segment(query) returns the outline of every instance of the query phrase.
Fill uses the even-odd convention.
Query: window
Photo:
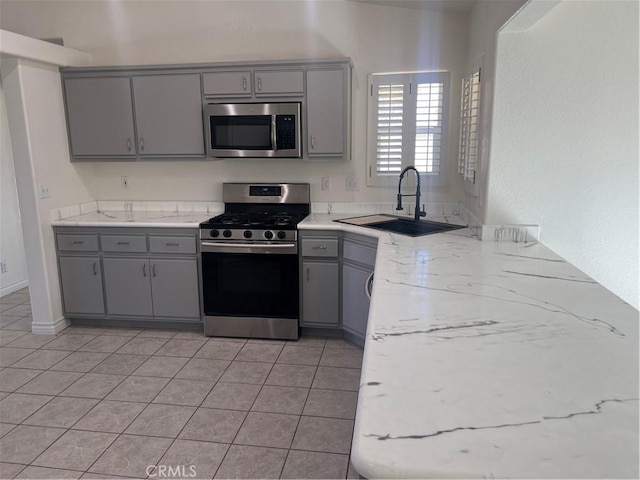
[[[458,172],[467,183],[475,184],[478,159],[478,152],[480,109],[480,94],[481,68],[473,68],[473,73],[463,79],[462,87],[461,110],[460,142],[459,151]]]
[[[379,186],[396,185],[400,173],[405,166],[413,165],[429,183],[443,183],[445,164],[446,131],[448,116],[450,74],[446,72],[420,72],[416,73],[376,74],[370,76],[370,89],[368,143],[368,185]]]

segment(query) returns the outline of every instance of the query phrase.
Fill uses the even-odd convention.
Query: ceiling
[[[450,11],[448,12],[466,13],[470,12],[477,0],[350,0],[352,1],[390,6],[427,10]]]

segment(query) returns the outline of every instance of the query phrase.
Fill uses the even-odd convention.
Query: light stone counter
[[[540,243],[480,242],[466,229],[414,238],[333,222],[356,214],[312,214],[298,226],[302,229],[333,229],[379,237],[379,241],[352,449],[352,463],[362,476],[370,478],[587,478],[639,478],[638,409],[638,312]]]
[[[95,211],[59,220],[55,220],[51,222],[53,226],[90,227],[150,227],[179,228],[197,228],[200,223],[223,212],[180,212],[158,211]]]

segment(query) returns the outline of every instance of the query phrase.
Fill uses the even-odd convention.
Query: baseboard
[[[23,280],[5,287],[0,288],[0,297],[3,296],[7,295],[26,287],[28,287],[29,284],[27,279]]]
[[[44,323],[32,322],[32,333],[36,334],[47,335],[54,335],[60,332],[67,327],[71,323],[66,318],[62,317],[52,324],[48,323]]]

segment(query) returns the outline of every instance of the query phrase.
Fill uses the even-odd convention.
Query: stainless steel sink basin
[[[413,237],[449,231],[464,228],[465,226],[456,225],[438,222],[422,220],[418,221],[397,217],[390,215],[368,215],[364,216],[337,220],[334,221],[338,222],[397,233]]]

